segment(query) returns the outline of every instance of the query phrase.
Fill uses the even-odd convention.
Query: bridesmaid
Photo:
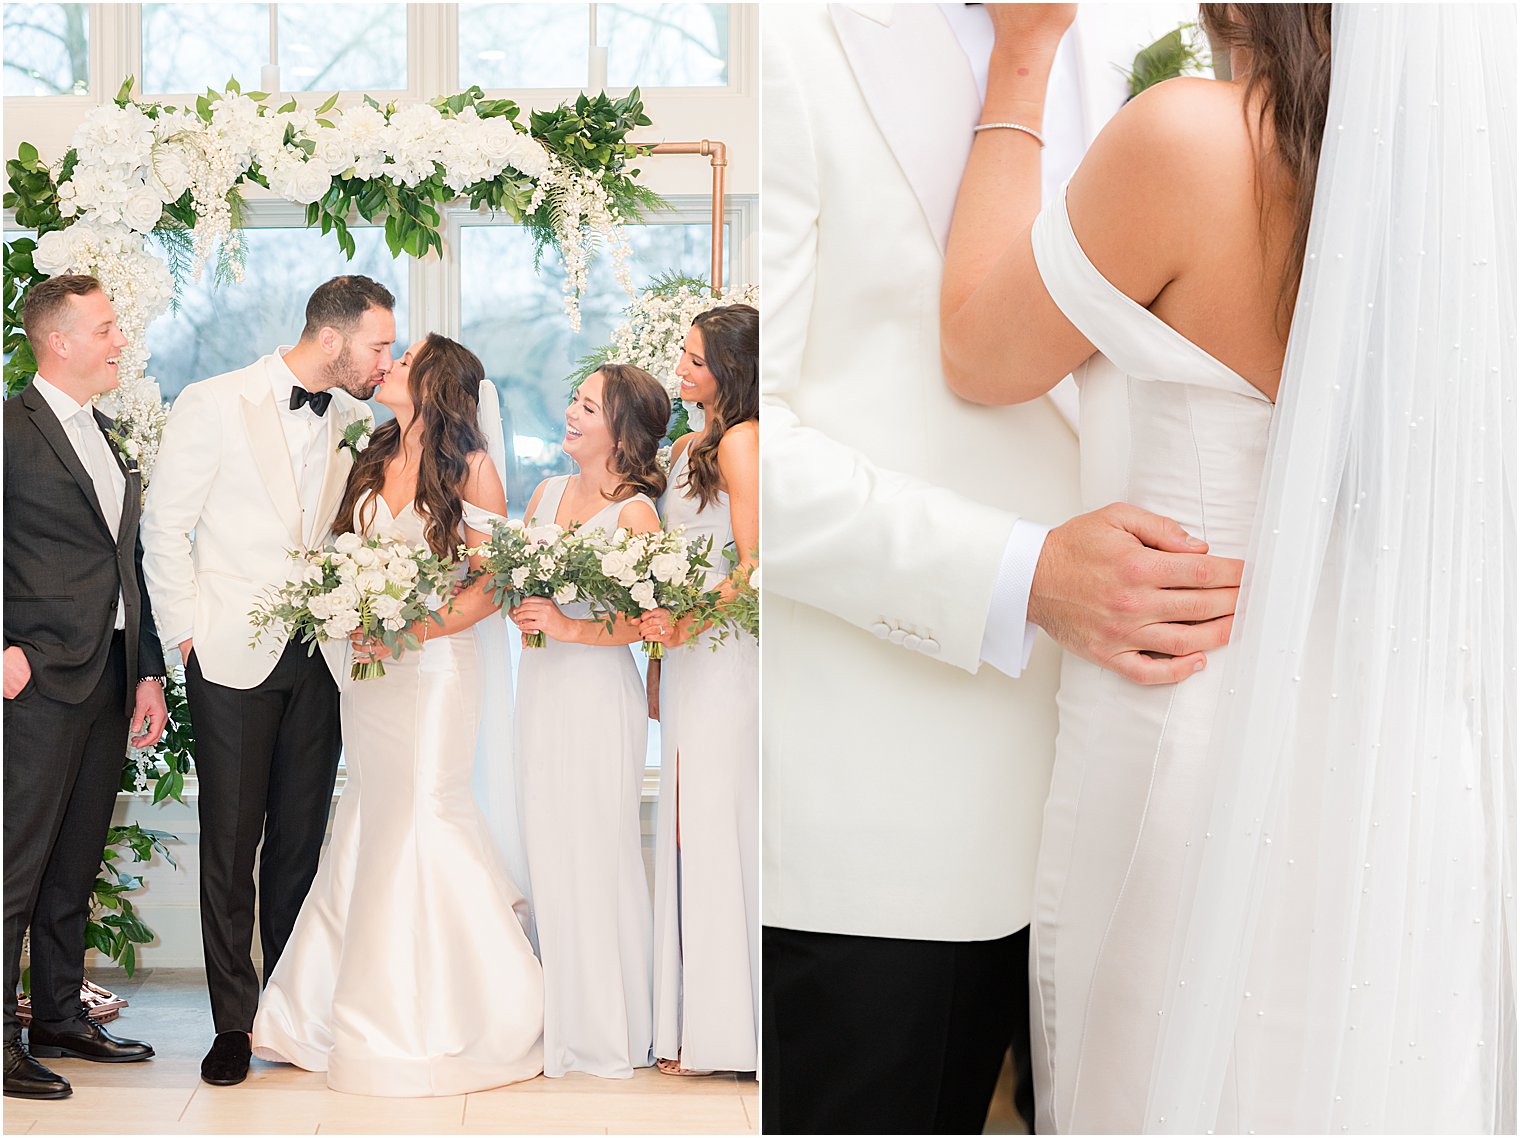
[[[662,751],[655,881],[655,1052],[662,1072],[677,1075],[756,1070],[759,963],[758,886],[758,644],[750,635],[732,633],[713,651],[713,635],[686,618],[672,626],[669,612],[655,609],[639,622],[645,638],[679,649],[666,652],[659,681]],[[694,319],[677,369],[683,399],[703,405],[704,428],[678,440],[673,449],[669,488],[662,504],[666,529],[684,528],[689,538],[713,537],[711,585],[723,580],[731,566],[722,551],[735,550],[740,580],[754,568],[759,536],[758,312],[746,304],[711,309]]]
[[[622,1079],[652,1063],[652,911],[641,849],[639,808],[647,741],[646,699],[629,645],[641,637],[637,624],[620,620],[610,633],[582,601],[560,606],[546,598],[529,598],[508,614],[523,633],[545,632],[545,647],[523,649],[518,683],[516,747],[521,774],[524,835],[544,977],[544,1074],[553,1077],[575,1071]],[[534,491],[525,516],[562,525],[647,532],[660,528],[654,502],[666,485],[656,457],[670,414],[670,401],[661,384],[640,368],[609,363],[583,381],[566,413],[565,451],[577,464],[579,473],[547,479]]]

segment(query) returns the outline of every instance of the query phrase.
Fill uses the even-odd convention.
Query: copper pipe
[[[652,145],[650,154],[684,154],[710,157],[713,174],[711,225],[712,237],[712,286],[715,293],[721,290],[723,278],[723,233],[726,169],[727,165],[726,146],[722,141],[703,140],[699,142],[669,142]]]

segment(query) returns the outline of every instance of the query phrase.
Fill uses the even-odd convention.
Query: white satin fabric
[[[1059,697],[1060,729],[1039,854],[1031,946],[1032,1009],[1038,1133],[1136,1132],[1141,1130],[1186,853],[1184,823],[1203,784],[1208,734],[1232,646],[1214,653],[1206,670],[1176,686],[1141,686],[1068,653],[1063,660]],[[1032,233],[1036,263],[1053,300],[1098,350],[1074,375],[1081,391],[1082,495],[1085,510],[1121,500],[1174,519],[1222,556],[1243,557],[1250,537],[1273,407],[1260,391],[1111,285],[1088,260],[1071,229],[1063,195],[1040,214]]]
[[[758,642],[746,633],[732,633],[714,650],[709,631],[685,645],[667,650],[660,669],[661,770],[655,868],[655,1055],[697,1070],[754,1070],[757,1066],[759,974],[759,869],[758,865],[759,721]],[[705,510],[682,489],[690,447],[674,463],[661,505],[666,530],[684,529],[687,540],[713,539],[709,588],[725,576],[724,549],[734,543],[728,497],[724,492]]]
[[[516,743],[528,863],[533,882],[535,916],[544,974],[544,1071],[549,1077],[577,1071],[609,1078],[630,1078],[634,1068],[652,1065],[652,908],[641,852],[639,808],[647,742],[647,697],[629,646],[570,645],[548,637],[543,648],[524,648],[520,662]],[[607,506],[585,521],[583,528],[615,531],[620,510],[639,497]],[[568,478],[550,479],[536,516],[554,519]],[[587,619],[591,613],[583,601],[560,606],[573,619]]]
[[[332,837],[288,944],[263,993],[253,1031],[254,1055],[326,1073],[330,1088],[348,1093],[398,1097],[457,1095],[531,1078],[542,1071],[543,976],[527,935],[528,907],[488,834],[471,789],[483,695],[482,669],[475,628],[428,640],[422,649],[386,662],[385,677],[344,684],[341,707],[347,782],[336,811]],[[396,518],[377,496],[374,529],[415,542],[423,540],[423,523],[411,503]]]

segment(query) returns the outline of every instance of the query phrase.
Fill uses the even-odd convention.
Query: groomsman
[[[100,283],[92,276],[66,275],[47,279],[31,289],[23,310],[23,326],[39,368],[33,383],[4,404],[4,1036],[4,1094],[9,1097],[62,1098],[72,1093],[68,1081],[37,1062],[36,1056],[115,1062],[143,1061],[155,1053],[147,1043],[117,1038],[90,1019],[80,1001],[88,910],[128,745],[155,745],[165,730],[164,660],[142,576],[140,477],[109,440],[112,421],[92,407],[92,399],[118,387],[118,354],[127,343]],[[32,1025],[24,1044],[16,1014],[22,937],[30,926]]]
[[[274,970],[317,869],[340,752],[338,675],[345,664],[340,644],[312,656],[303,642],[250,644],[249,612],[266,589],[285,580],[291,548],[318,546],[326,540],[353,458],[340,444],[345,427],[373,415],[364,405],[389,370],[395,333],[392,294],[365,276],[341,276],[320,285],[309,299],[301,338],[242,369],[191,384],[177,397],[165,428],[144,518],[145,569],[169,643],[178,645],[185,663],[199,784],[201,924],[216,1039],[202,1062],[202,1079],[216,1085],[236,1085],[248,1075],[251,1031],[261,988],[251,957],[256,895],[265,978]]]

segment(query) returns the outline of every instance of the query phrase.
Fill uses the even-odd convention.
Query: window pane
[[[504,3],[464,3],[459,5],[459,78],[462,89],[474,84],[486,88],[556,87],[581,89],[588,81],[589,11],[588,4]]]
[[[407,40],[406,5],[399,3],[361,5],[285,3],[278,6],[278,51],[283,91],[399,90],[407,88]]]
[[[267,4],[239,3],[209,4],[162,3],[142,5],[142,90],[154,93],[202,92],[209,87],[222,91],[229,77],[235,77],[244,91],[257,90],[262,66],[269,59],[269,20]]]
[[[83,4],[25,4],[7,3],[4,7],[4,96],[85,94],[88,87],[88,6]]]
[[[397,299],[398,356],[405,346],[408,263],[391,257],[379,227],[352,228],[357,248],[353,261],[345,259],[332,237],[313,230],[281,228],[243,230],[247,262],[244,282],[215,286],[209,268],[198,282],[186,281],[178,313],[168,313],[149,327],[148,340],[151,355],[146,371],[157,379],[165,398],[171,400],[189,383],[245,366],[280,346],[294,343],[303,328],[306,299],[317,286],[336,275],[356,273],[370,276],[391,290]]]
[[[608,86],[616,87],[724,86],[728,81],[729,6],[723,3],[598,4],[598,40],[608,48]]]
[[[562,312],[562,267],[556,256],[546,253],[539,272],[534,272],[532,240],[521,228],[509,226],[465,226],[460,237],[462,342],[482,358],[488,375],[500,389],[508,448],[508,497],[510,510],[520,517],[535,486],[545,477],[574,470],[561,448],[570,387],[565,380],[582,356],[607,343],[629,301],[614,279],[608,256],[593,261],[582,303],[582,333],[572,334]],[[710,227],[704,223],[633,226],[628,231],[634,252],[630,265],[636,287],[643,287],[656,275],[672,271],[705,279],[710,269]]]

